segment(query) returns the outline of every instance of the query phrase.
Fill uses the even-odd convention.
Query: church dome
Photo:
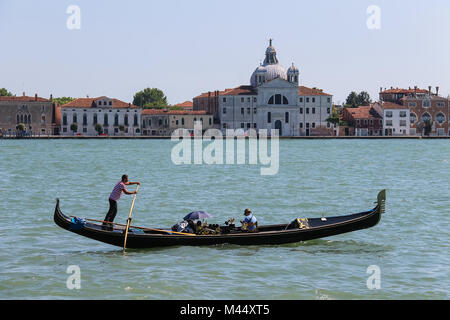
[[[257,87],[257,82],[256,75],[265,74],[265,82],[270,81],[274,79],[279,78],[287,80],[287,73],[285,68],[279,64],[276,55],[276,51],[272,44],[272,40],[270,40],[269,46],[266,50],[264,63],[257,68],[256,69],[251,76],[250,82],[252,86]]]
[[[294,65],[293,63],[291,67],[289,67],[289,68],[287,72],[289,73],[287,74],[292,73],[297,73],[299,72],[298,68],[294,66]]]

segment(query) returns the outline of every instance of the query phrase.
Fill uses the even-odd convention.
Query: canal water
[[[174,164],[170,154],[177,143],[169,140],[75,140],[0,140],[0,299],[334,299],[448,299],[450,284],[449,233],[450,217],[450,140],[280,140],[279,145],[279,169],[275,175],[261,175],[261,164]],[[381,188],[387,190],[386,212],[378,225],[373,228],[313,241],[286,245],[248,246],[225,245],[202,247],[181,247],[129,250],[123,255],[120,248],[78,236],[56,226],[53,221],[55,199],[60,198],[62,211],[67,214],[102,220],[108,209],[108,195],[123,173],[142,183],[133,209],[133,224],[151,227],[170,227],[192,210],[205,210],[214,216],[207,222],[221,224],[230,217],[241,220],[244,208],[251,208],[260,224],[287,223],[298,217],[314,217],[342,215],[371,209]],[[125,223],[133,197],[123,195],[119,202],[119,212],[115,221]],[[70,265],[79,269],[79,288],[68,285],[73,280]]]

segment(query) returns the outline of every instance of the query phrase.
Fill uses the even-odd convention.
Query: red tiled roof
[[[303,86],[299,86],[299,92],[298,90],[299,95],[304,96],[331,96],[331,94],[328,94],[319,89],[310,88]]]
[[[185,102],[177,104],[174,106],[185,108],[193,108],[193,102],[191,101],[185,101]]]
[[[61,106],[61,107],[66,108],[89,108],[93,106],[94,101],[98,100],[102,98],[107,98],[103,96],[102,97],[90,98],[78,98],[72,101]],[[139,107],[132,104],[127,103],[117,99],[112,99],[113,101],[113,108],[139,108]]]
[[[45,98],[39,97],[21,96],[0,96],[0,101],[13,101],[32,102],[36,101],[41,102],[51,102],[51,100]]]
[[[256,88],[249,85],[242,85],[235,88],[228,88],[222,91],[219,91],[219,96],[232,95],[257,95]],[[304,86],[300,86],[298,91],[299,95],[304,96],[331,96],[331,94],[326,93],[319,89],[309,88]],[[199,98],[205,98],[209,96],[214,97],[214,91],[210,92],[202,93],[201,95],[194,97],[194,99]]]
[[[375,115],[370,113],[370,112],[372,108],[371,106],[360,106],[356,108],[345,108],[346,111],[351,114],[352,118],[357,119],[368,119],[372,118],[373,119],[377,118],[381,118],[376,112]]]
[[[416,89],[418,90],[412,89],[407,89],[398,88],[394,89],[388,89],[384,91],[380,92],[383,94],[405,94],[422,93],[427,93],[430,91],[423,89]]]
[[[383,102],[381,106],[384,109],[409,109],[406,107],[405,106],[390,102]]]
[[[206,110],[189,111],[185,110],[177,110],[157,109],[143,109],[142,111],[142,115],[207,115]]]

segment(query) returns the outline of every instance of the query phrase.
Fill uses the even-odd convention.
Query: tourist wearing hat
[[[252,212],[248,207],[244,212],[245,217],[244,220],[239,221],[243,224],[243,229],[245,229],[244,225],[248,226],[246,228],[248,231],[253,232],[257,231],[257,221],[256,217],[252,214]]]

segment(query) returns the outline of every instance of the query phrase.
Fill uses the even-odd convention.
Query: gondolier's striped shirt
[[[117,201],[119,200],[122,193],[125,188],[125,184],[121,181],[119,181],[115,186],[112,191],[109,198],[112,200]]]

